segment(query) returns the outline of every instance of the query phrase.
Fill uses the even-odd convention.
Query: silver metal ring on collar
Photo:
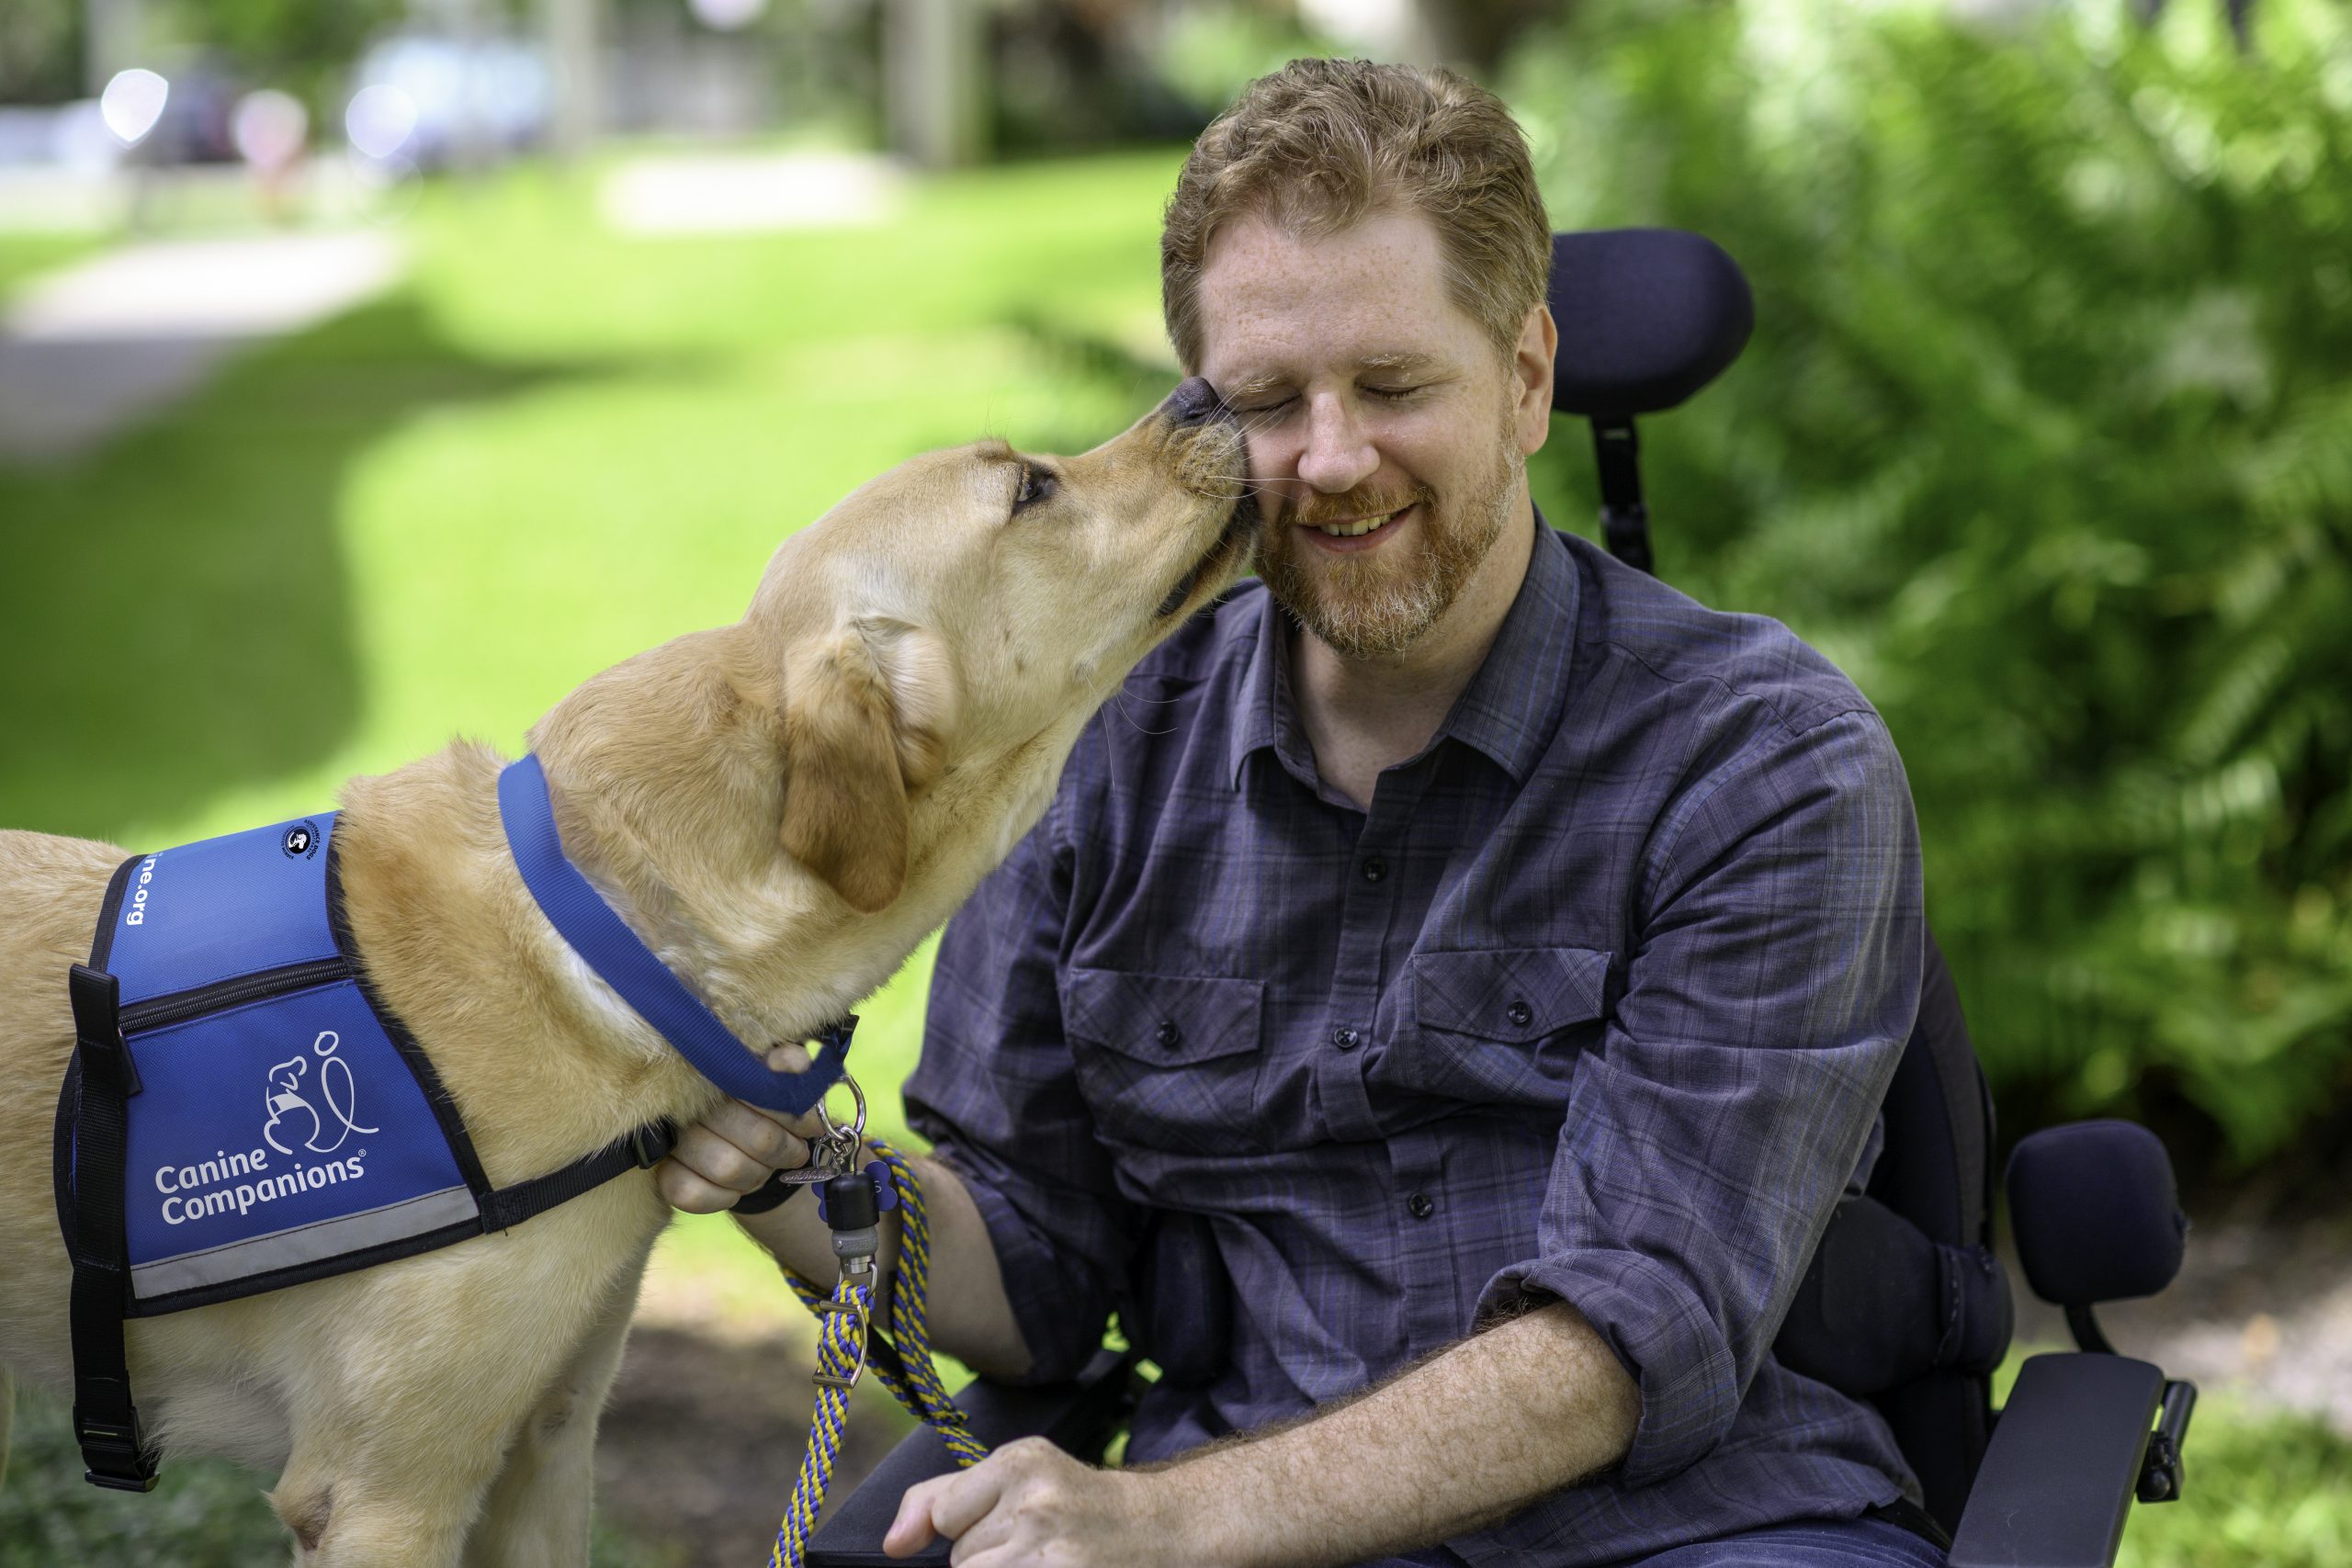
[[[867,1104],[862,1089],[852,1076],[844,1072],[837,1082],[849,1088],[854,1099],[853,1121],[849,1126],[844,1127],[835,1122],[827,1109],[826,1097],[821,1096],[814,1107],[828,1139],[861,1141],[867,1118]]]

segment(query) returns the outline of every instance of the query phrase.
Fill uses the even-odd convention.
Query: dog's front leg
[[[593,1250],[582,1232],[597,1222],[589,1198],[537,1219],[537,1232],[481,1237],[453,1248],[300,1288],[311,1293],[273,1325],[292,1421],[291,1454],[270,1501],[297,1540],[296,1562],[304,1568],[457,1568],[511,1445],[614,1312],[625,1326],[637,1273],[617,1285],[610,1264],[591,1273],[579,1261]],[[640,1268],[650,1239],[623,1253]]]
[[[618,1368],[646,1258],[642,1252],[619,1279],[575,1355],[523,1419],[467,1544],[465,1568],[578,1568],[587,1561],[594,1478],[594,1449],[601,1413]]]

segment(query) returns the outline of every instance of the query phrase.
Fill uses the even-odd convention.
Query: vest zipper
[[[203,987],[125,1006],[119,1011],[119,1027],[125,1035],[163,1027],[271,996],[349,978],[353,972],[347,962],[340,956],[303,962],[218,981]]]

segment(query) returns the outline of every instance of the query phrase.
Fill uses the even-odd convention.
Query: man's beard
[[[1282,521],[1261,533],[1255,565],[1270,593],[1307,630],[1346,659],[1402,655],[1445,614],[1501,533],[1521,468],[1515,426],[1507,421],[1497,446],[1495,466],[1484,481],[1443,510],[1426,488],[1391,494],[1363,487],[1335,497],[1315,495],[1285,510]],[[1317,547],[1292,536],[1294,530],[1317,521],[1363,518],[1416,504],[1421,504],[1416,546],[1387,546],[1362,556],[1326,556],[1310,568],[1303,558]]]

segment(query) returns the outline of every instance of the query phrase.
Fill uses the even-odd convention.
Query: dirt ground
[[[598,1513],[639,1540],[676,1553],[673,1568],[749,1568],[765,1562],[808,1438],[811,1411],[809,1341],[793,1337],[720,1337],[691,1327],[639,1325],[631,1334],[626,1364],[603,1418],[598,1455]],[[848,1438],[830,1495],[845,1495],[907,1428],[881,1397],[862,1387],[854,1402]]]

